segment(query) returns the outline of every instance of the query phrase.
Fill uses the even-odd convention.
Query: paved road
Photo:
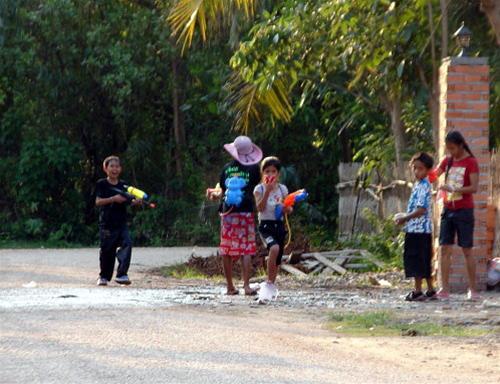
[[[191,253],[191,249],[146,249],[136,251],[131,275],[138,283],[135,288],[110,287],[98,288],[93,286],[96,272],[96,250],[30,250],[0,251],[0,383],[195,383],[247,384],[268,383],[424,383],[439,382],[445,384],[498,382],[500,378],[498,344],[485,340],[482,344],[431,338],[358,338],[340,337],[326,328],[325,311],[253,305],[252,300],[242,297],[230,302],[214,288],[180,286],[163,281],[164,289],[158,289],[160,282],[143,273],[144,269],[182,260]],[[201,304],[207,298],[216,299],[220,301],[218,306]],[[212,252],[208,249],[196,252]]]
[[[96,282],[98,275],[98,248],[76,248],[74,249],[28,249],[24,250],[14,249],[8,249],[0,250],[0,287],[18,287],[33,281],[39,286],[47,287],[62,286],[77,286],[88,287],[90,282]],[[207,256],[213,254],[216,248],[200,247],[189,248],[185,247],[173,247],[171,248],[134,248],[130,271],[131,278],[137,277],[145,270],[156,267],[181,263],[187,260],[193,252],[201,256]]]

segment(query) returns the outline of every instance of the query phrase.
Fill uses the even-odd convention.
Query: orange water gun
[[[294,207],[295,203],[303,201],[307,199],[308,195],[307,191],[305,189],[301,189],[301,190],[296,191],[286,196],[282,204],[277,205],[275,209],[275,215],[277,220],[281,219],[283,215],[285,208]]]

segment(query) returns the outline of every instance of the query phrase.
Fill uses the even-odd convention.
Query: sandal
[[[425,293],[426,298],[429,300],[438,300],[437,293],[434,289],[430,290],[427,290]]]
[[[237,289],[233,289],[231,290],[227,290],[226,295],[230,296],[239,295],[239,290]]]
[[[245,296],[256,296],[258,292],[256,291],[258,290],[251,290],[250,293],[245,292]]]
[[[411,291],[405,298],[406,301],[424,301],[426,298],[426,296],[421,292]]]

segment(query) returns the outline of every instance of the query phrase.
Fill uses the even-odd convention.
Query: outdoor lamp
[[[458,57],[464,57],[468,56],[467,52],[470,44],[470,41],[472,33],[467,27],[466,28],[463,21],[462,24],[458,30],[454,33],[452,37],[457,39],[457,43],[461,49],[460,54],[459,52]]]

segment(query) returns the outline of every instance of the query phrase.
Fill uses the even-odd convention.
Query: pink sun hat
[[[250,138],[246,136],[238,136],[233,143],[225,144],[224,147],[227,152],[237,161],[244,165],[253,165],[258,163],[262,160],[263,154],[261,149],[257,145],[253,144]]]

